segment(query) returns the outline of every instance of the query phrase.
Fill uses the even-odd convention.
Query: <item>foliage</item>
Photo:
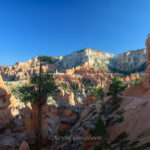
[[[104,100],[102,99],[104,99],[104,95],[105,95],[102,87],[97,87],[99,88],[94,88],[93,91],[92,95],[96,97],[98,99]]]
[[[141,78],[136,78],[136,79],[134,84],[138,84],[143,81],[142,80]]]
[[[118,110],[115,114],[120,115],[121,115],[126,111],[123,109]]]
[[[93,131],[94,135],[102,137],[101,138],[101,140],[99,145],[97,146],[95,146],[94,150],[97,150],[110,149],[110,145],[111,146],[108,142],[107,140],[109,136],[108,137],[108,133],[102,119],[101,120],[101,116],[99,113],[99,117],[97,123],[95,125],[95,129]]]
[[[96,85],[98,83],[96,81],[91,79],[88,77],[83,77],[81,81],[81,83],[85,86],[92,86],[92,87]]]
[[[119,143],[120,150],[121,150],[128,147],[128,145],[130,142],[130,140],[124,140]]]
[[[119,76],[115,76],[117,77],[113,77],[115,78],[113,79],[111,85],[110,83],[109,89],[107,95],[109,95],[116,96],[116,95],[121,93],[122,91],[126,89],[127,86],[126,85],[121,82],[123,81],[120,81]]]
[[[120,142],[124,139],[128,137],[126,136],[128,136],[126,132],[123,132],[121,133],[110,143],[115,144]]]
[[[114,104],[116,105],[112,105],[112,107],[110,109],[110,113],[108,114],[111,114],[117,110],[120,106],[120,104]]]
[[[139,141],[132,141],[134,142],[130,143],[130,147],[133,147],[139,143]]]
[[[141,150],[149,147],[150,149],[150,142],[148,142],[144,143],[144,144],[140,146]]]
[[[46,74],[42,74],[41,77],[38,75],[36,74],[32,76],[30,80],[30,83],[28,84],[22,85],[24,86],[19,87],[18,92],[19,90],[19,94],[20,100],[24,102],[25,103],[29,102],[33,102],[33,101],[38,99],[39,98],[43,99],[41,100],[46,100],[47,97],[51,95],[53,95],[57,88],[57,86],[55,82],[55,80],[52,75]],[[41,90],[40,93],[38,88],[39,86],[39,81],[41,84]]]
[[[131,147],[130,150],[143,150],[147,148],[150,148],[150,142],[147,142],[141,145],[142,146],[135,147]]]
[[[95,125],[95,129],[93,131],[94,134],[98,136],[105,137],[107,134],[106,128],[100,116],[99,117],[99,118],[96,124]]]
[[[123,116],[121,116],[115,121],[120,123],[123,122],[124,120]]]
[[[38,56],[38,61],[50,64],[52,63],[52,61],[51,57],[47,56]]]

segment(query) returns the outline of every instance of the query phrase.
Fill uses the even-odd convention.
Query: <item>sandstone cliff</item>
[[[145,70],[147,65],[146,58],[146,50],[144,49],[140,49],[142,50],[135,51],[131,51],[121,54],[114,56],[111,60],[110,66],[109,66],[111,71],[116,72],[126,73],[126,74],[130,73],[143,71]]]
[[[96,68],[99,70],[103,71],[107,71],[115,73],[117,72],[127,74],[144,71],[146,69],[147,63],[145,57],[145,49],[143,49],[135,51],[130,51],[122,54],[116,55],[96,50],[92,50],[92,49],[87,48],[82,50],[81,50],[65,56],[52,56],[53,64],[43,66],[43,71],[46,72],[51,72],[55,73],[60,72],[67,73],[67,75],[70,71],[73,72],[73,70],[69,70],[76,68],[76,73],[77,73],[81,74],[80,70],[81,69],[76,67],[84,66],[87,66]],[[38,73],[39,69],[39,64],[37,61],[37,57],[34,58],[24,63],[16,63],[15,65],[11,66],[1,66],[0,68],[0,72],[2,76],[5,81],[13,81],[20,80],[29,79],[32,74],[37,73]],[[84,69],[88,72],[87,68]],[[91,71],[93,70],[89,70],[89,74]]]
[[[131,73],[139,71],[143,71],[147,68],[146,67],[147,64],[145,56],[146,54],[146,50],[144,49],[142,49],[134,51],[129,51],[122,54],[115,55],[113,54],[87,48],[79,51],[77,51],[69,55],[58,57],[52,57],[54,62],[55,63],[56,63],[58,67],[57,69],[60,70],[63,68],[65,69],[69,69],[74,67],[81,66],[85,64],[91,66],[99,68],[97,69],[102,69],[102,67],[111,71],[116,72],[127,73]]]

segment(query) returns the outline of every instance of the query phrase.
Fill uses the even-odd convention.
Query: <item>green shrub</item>
[[[130,147],[132,147],[136,146],[139,142],[140,141],[133,141],[130,145]]]
[[[120,107],[120,104],[117,104],[111,107],[110,115],[111,114],[115,111]]]
[[[119,134],[111,143],[111,144],[115,144],[121,142],[122,140],[127,138],[128,136],[126,132],[123,132]]]
[[[138,84],[143,81],[142,80],[141,78],[140,78],[136,78],[136,79],[134,83],[134,84]]]
[[[105,95],[102,87],[97,87],[99,88],[94,88],[93,91],[92,95],[96,97],[98,99],[103,100],[104,99],[104,95]]]
[[[145,143],[141,146],[138,148],[144,149],[149,147],[150,149],[150,142],[147,142]]]
[[[121,141],[119,145],[120,147],[120,149],[127,147],[130,142],[130,140],[123,140],[125,141]]]
[[[95,150],[103,150],[103,149],[102,145],[97,145],[99,146],[95,146],[94,149]]]
[[[120,123],[123,122],[124,120],[123,116],[121,116],[115,121]]]
[[[126,110],[122,109],[118,111],[114,114],[121,115],[125,112],[125,111]]]
[[[94,134],[98,136],[105,137],[107,134],[106,128],[100,116],[99,117],[99,118],[96,124],[95,125],[95,129],[93,131]]]
[[[127,86],[126,85],[121,82],[123,81],[120,81],[119,76],[115,76],[113,80],[112,81],[112,82],[109,87],[107,95],[109,95],[107,96],[111,95],[115,97],[118,95],[116,94],[120,94],[123,90],[125,90]]]

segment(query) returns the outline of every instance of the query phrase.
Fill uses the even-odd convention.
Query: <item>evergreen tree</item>
[[[143,80],[141,78],[136,78],[135,82],[134,83],[134,84],[138,84]]]
[[[32,102],[37,101],[38,103],[38,150],[41,150],[41,107],[46,101],[48,96],[53,95],[57,88],[57,86],[54,79],[53,75],[47,73],[43,73],[42,71],[42,67],[44,64],[48,64],[52,62],[51,57],[45,56],[40,56],[39,55],[38,60],[40,64],[40,69],[39,74],[36,74],[31,77],[29,84],[26,84],[19,88],[19,93],[20,100],[24,102],[26,104],[28,102],[34,103]]]
[[[102,87],[97,87],[99,88],[94,88],[93,90],[93,94],[92,92],[93,96],[94,96],[98,99],[103,100],[104,99],[104,95],[105,95]]]
[[[107,95],[109,95],[107,96],[111,95],[115,97],[118,95],[116,94],[120,94],[123,90],[125,90],[127,86],[126,85],[121,82],[123,81],[120,81],[119,76],[115,76],[113,80],[112,81],[112,82],[109,87]]]

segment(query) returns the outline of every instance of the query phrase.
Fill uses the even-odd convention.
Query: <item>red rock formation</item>
[[[29,145],[27,144],[25,140],[23,140],[19,148],[19,150],[30,150]]]
[[[29,61],[22,63],[16,63],[15,65],[10,67],[6,66],[0,66],[0,72],[4,79],[7,80],[22,80],[29,79],[29,77],[32,77],[30,76],[36,73],[39,73],[39,62],[34,61],[30,60]],[[53,64],[49,64],[51,65],[46,65],[42,67],[43,72],[55,72],[57,65]]]
[[[80,66],[75,67],[77,68],[67,69],[65,71],[66,74],[71,74],[69,75],[74,74],[78,74],[82,75],[89,74],[101,73],[105,72],[103,70],[101,71],[91,66],[84,64],[86,65]]]
[[[0,129],[4,128],[4,126],[5,128],[8,123],[9,125],[9,123],[13,118],[15,116],[19,113],[18,110],[17,105],[18,107],[18,102],[16,102],[16,101],[11,93],[6,87],[3,82],[1,75],[0,78]]]
[[[148,34],[148,38],[146,40],[146,44],[145,42],[146,48],[146,56],[148,65],[145,71],[147,73],[146,76],[145,80],[143,84],[145,88],[150,89],[150,34]]]
[[[146,70],[147,75],[144,81],[138,84],[132,86],[123,92],[123,96],[120,97],[123,99],[120,107],[126,111],[123,114],[124,121],[122,123],[118,123],[108,128],[108,129],[110,136],[110,141],[111,141],[117,137],[120,133],[125,132],[129,134],[128,139],[130,139],[132,141],[136,141],[136,140],[140,141],[140,144],[142,144],[150,141],[150,137],[148,133],[150,132],[149,128],[150,124],[149,116],[150,116],[150,71],[150,35],[148,35],[148,37],[146,41],[146,54],[147,58],[148,66]],[[136,76],[136,78],[138,77],[140,76]]]

